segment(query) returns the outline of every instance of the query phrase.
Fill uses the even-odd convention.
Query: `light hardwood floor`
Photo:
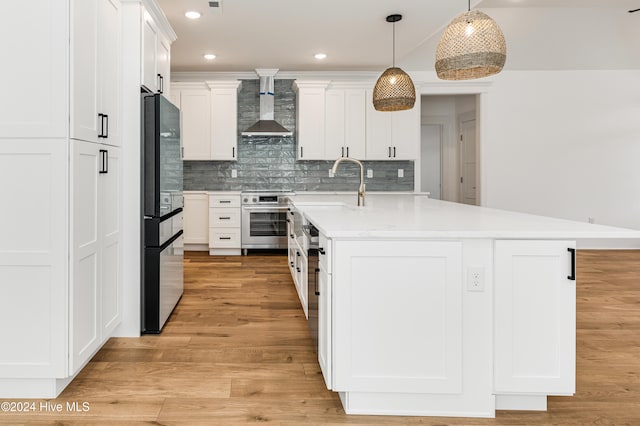
[[[337,395],[325,389],[315,357],[306,323],[283,255],[254,255],[239,257],[211,257],[204,253],[188,253],[185,257],[185,293],[161,335],[111,339],[55,402],[89,402],[90,410],[85,413],[48,413],[9,415],[0,413],[0,423],[31,424],[195,424],[222,425],[267,422],[292,425],[305,424],[325,425],[329,424],[522,425],[640,425],[640,251],[578,251],[577,348],[577,392],[574,397],[549,397],[547,412],[517,412],[499,411],[494,419],[364,416],[345,416]]]

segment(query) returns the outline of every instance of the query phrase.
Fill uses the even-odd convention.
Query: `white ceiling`
[[[172,46],[172,72],[209,72],[252,71],[256,68],[277,68],[283,71],[381,71],[392,64],[392,25],[385,21],[386,15],[399,12],[404,18],[396,24],[396,63],[409,71],[432,71],[436,46],[443,29],[453,17],[466,10],[468,2],[460,0],[221,0],[221,10],[210,9],[207,0],[157,0],[178,37]],[[628,10],[640,7],[640,0],[472,0],[472,7],[479,7],[496,20],[504,32],[508,48],[506,69],[640,69],[640,12],[629,14]],[[199,10],[203,16],[195,22],[184,17],[186,10]],[[313,55],[319,51],[329,55],[324,61],[314,60]],[[206,52],[218,55],[214,61],[207,61],[202,57]]]

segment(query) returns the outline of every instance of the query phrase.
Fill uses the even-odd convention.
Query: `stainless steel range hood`
[[[274,78],[279,69],[255,69],[260,79],[260,120],[241,133],[242,136],[292,136],[292,132],[287,129],[283,126],[275,121],[274,116]]]

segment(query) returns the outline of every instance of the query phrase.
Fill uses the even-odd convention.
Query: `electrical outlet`
[[[588,217],[588,223],[593,224],[595,223],[595,218],[592,217]]]
[[[237,178],[238,176],[237,169],[232,169],[231,172],[231,177],[233,178]]]
[[[398,169],[398,176],[399,178],[403,178],[404,176],[404,170],[402,169]]]
[[[334,173],[333,173],[332,169],[328,169],[328,173],[330,178],[333,178],[334,177]]]
[[[371,169],[367,169],[367,178],[373,178],[373,170]]]
[[[480,267],[468,267],[467,270],[467,291],[473,291],[480,292],[484,291],[484,268]]]

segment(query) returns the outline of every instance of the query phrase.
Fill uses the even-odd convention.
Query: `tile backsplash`
[[[240,190],[244,191],[259,190],[330,191],[356,191],[359,183],[359,167],[351,163],[341,163],[335,177],[330,178],[328,173],[334,161],[296,161],[296,151],[295,136],[287,137],[238,137],[238,161],[184,161],[184,190]],[[373,178],[365,178],[365,183],[368,191],[412,191],[414,187],[414,161],[365,161],[364,168],[373,170]],[[292,86],[293,80],[275,80],[275,94],[274,111],[276,121],[295,133],[296,117],[295,91]],[[243,80],[238,97],[238,134],[259,119],[259,80]],[[404,169],[404,177],[398,178],[398,169]],[[231,177],[234,168],[237,172],[237,178]]]

